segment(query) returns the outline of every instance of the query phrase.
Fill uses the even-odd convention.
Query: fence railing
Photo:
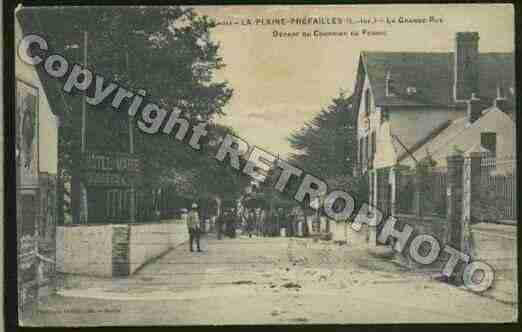
[[[400,214],[414,214],[414,203],[415,185],[414,172],[410,171],[405,171],[397,173],[396,186],[396,212]]]
[[[485,157],[481,158],[480,173],[480,183],[473,182],[471,189],[467,194],[471,195],[470,213],[473,220],[485,222],[503,222],[516,223],[518,213],[516,179],[516,157],[503,158]],[[447,196],[448,176],[447,167],[426,167],[418,169],[404,169],[396,173],[397,174],[395,190],[395,212],[401,214],[412,214],[420,216],[434,216],[445,217],[447,213]],[[463,170],[462,175],[470,174]],[[470,167],[470,164],[466,164],[462,167]]]
[[[429,169],[426,177],[423,194],[424,203],[423,207],[426,214],[432,214],[440,216],[446,216],[447,200],[447,169],[444,167],[435,168]]]
[[[423,215],[429,215],[446,216],[446,205],[447,167],[432,167],[427,169],[422,175],[416,174],[414,170],[400,172],[397,180],[397,198],[396,209],[398,213],[407,214],[415,214],[415,202],[417,198],[415,196],[418,189],[420,197],[418,196],[420,212]],[[416,182],[415,176],[418,177]]]
[[[513,220],[517,220],[516,163],[516,158],[511,158],[497,159],[490,157],[482,158],[481,167],[481,196],[480,203],[486,205],[491,214],[490,219]]]

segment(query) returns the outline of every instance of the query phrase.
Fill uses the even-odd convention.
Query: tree
[[[289,140],[291,146],[298,151],[293,154],[291,158],[294,163],[313,174],[320,175],[324,178],[351,173],[352,166],[355,159],[356,153],[355,118],[352,109],[352,97],[346,97],[345,93],[341,92],[339,96],[333,99],[331,104],[325,109],[324,109],[300,130],[290,135]]]
[[[291,162],[305,171],[322,179],[328,184],[329,190],[343,190],[359,197],[355,204],[365,203],[365,188],[363,179],[357,179],[352,176],[352,170],[356,159],[357,147],[355,126],[356,116],[352,102],[352,97],[348,97],[342,91],[330,104],[301,129],[290,136],[289,141],[291,146],[298,151],[292,155]],[[305,206],[310,203],[306,201]]]
[[[53,51],[62,55],[71,63],[83,63],[83,48],[84,32],[88,32],[88,68],[95,72],[135,91],[143,89],[147,91],[147,99],[156,103],[168,111],[177,106],[190,120],[211,121],[224,113],[223,107],[233,94],[227,82],[216,82],[213,74],[225,64],[218,54],[219,45],[210,39],[211,30],[215,25],[208,17],[196,15],[192,9],[176,6],[133,6],[125,7],[103,6],[78,7],[26,8],[18,12],[24,31],[37,32],[45,37]],[[208,157],[165,135],[148,135],[136,129],[135,150],[144,162],[143,189],[153,195],[159,185],[169,179],[175,182],[182,178],[194,178],[194,173],[199,173],[202,179],[206,174],[219,174],[230,178],[230,173],[214,168],[209,172]],[[59,162],[62,170],[60,175],[67,181],[74,167],[72,160],[80,160],[75,155],[80,149],[78,119],[83,99],[77,95],[64,94],[61,89],[64,83],[46,75],[40,66],[38,70],[52,108],[59,114],[61,122],[59,137]],[[115,112],[109,105],[93,106],[88,105],[87,146],[89,150],[104,151],[128,151],[128,138],[129,122],[126,112]],[[209,182],[197,181],[196,188],[200,189]],[[219,185],[214,181],[210,190],[215,192]],[[223,182],[223,176],[215,178]]]

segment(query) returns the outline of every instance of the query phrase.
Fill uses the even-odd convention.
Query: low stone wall
[[[356,231],[351,227],[351,223],[340,222],[330,221],[330,229],[332,233],[332,240],[336,242],[346,242],[348,245],[360,247],[361,246],[369,246],[368,240],[369,234],[368,226],[364,224],[362,225],[360,230]]]
[[[174,247],[188,240],[188,233],[186,225],[183,221],[168,221],[168,222],[157,224],[152,224],[130,225],[129,271],[131,275],[136,270],[152,259],[157,257]]]
[[[486,262],[492,266],[496,273],[501,275],[509,279],[515,279],[517,267],[517,232],[516,225],[512,225],[484,223],[480,223],[471,226],[472,237],[471,250],[472,260],[481,260]],[[438,239],[442,249],[450,240],[450,235],[449,223],[446,219],[434,217],[426,217],[420,218],[415,216],[405,215],[397,215],[398,220],[395,226],[396,230],[402,230],[405,224],[409,224],[414,229],[409,241],[419,234],[428,234],[433,236]],[[435,262],[429,265],[422,265],[412,260],[408,251],[409,243],[406,243],[406,249],[401,253],[395,253],[394,260],[398,263],[413,270],[432,271],[441,271],[449,256],[446,254],[441,254]]]
[[[517,268],[517,230],[516,225],[507,225],[484,223],[479,223],[471,226],[472,238],[472,259],[485,261],[492,266],[496,273],[500,273],[504,275],[508,278],[512,278]]]
[[[63,226],[57,227],[56,240],[56,266],[57,272],[79,274],[86,274],[107,277],[112,276],[112,253],[113,247],[112,242],[113,232],[112,225],[102,225],[98,226],[90,225],[77,225],[73,226]]]
[[[63,226],[57,227],[56,246],[57,271],[63,273],[81,274],[104,277],[123,276],[129,275],[154,258],[163,254],[172,248],[189,240],[185,222],[178,220],[173,220],[160,223],[142,224],[126,224],[88,225]]]
[[[450,234],[449,223],[446,219],[433,216],[426,216],[420,217],[412,215],[397,215],[397,221],[395,225],[395,229],[400,230],[407,224],[413,227],[413,231],[402,253],[395,253],[394,258],[397,263],[413,270],[432,271],[440,271],[447,259],[447,255],[439,255],[439,257],[434,263],[427,265],[423,265],[416,262],[411,258],[408,250],[411,240],[420,234],[425,234],[433,236],[439,241],[441,248],[443,248],[447,242],[448,244]]]

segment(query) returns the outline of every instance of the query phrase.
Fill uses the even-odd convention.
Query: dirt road
[[[324,324],[426,322],[504,322],[515,320],[516,307],[436,281],[429,275],[407,272],[390,262],[369,255],[365,248],[335,245],[331,242],[292,238],[252,238],[241,237],[234,239],[206,239],[203,245],[204,253],[190,253],[187,246],[178,247],[159,259],[147,265],[132,277],[123,279],[96,279],[69,275],[61,284],[58,294],[41,303],[37,314],[26,322],[32,325],[77,326],[101,325],[272,324],[296,324],[309,323]]]

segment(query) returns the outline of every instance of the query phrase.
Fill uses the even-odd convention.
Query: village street
[[[315,241],[310,238],[250,238],[242,236],[235,239],[225,238],[219,241],[211,234],[202,244],[204,252],[189,253],[187,244],[179,246],[162,257],[148,264],[131,277],[119,279],[98,279],[76,276],[70,276],[60,282],[58,292],[40,305],[36,321],[40,325],[120,325],[253,324],[291,324],[314,323],[321,324],[427,322],[502,322],[515,320],[516,306],[486,297],[434,280],[432,276],[409,272],[384,259],[371,256],[364,247],[340,246],[329,241]]]

